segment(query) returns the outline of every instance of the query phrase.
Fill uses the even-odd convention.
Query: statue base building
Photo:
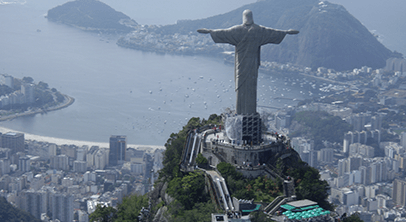
[[[236,114],[232,115],[228,114],[224,114],[225,118],[225,123],[226,133],[228,138],[233,144],[237,144],[258,145],[262,142],[262,122],[259,113],[255,113],[253,114]]]

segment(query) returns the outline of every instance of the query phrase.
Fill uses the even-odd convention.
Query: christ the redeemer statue
[[[198,29],[197,32],[205,34],[209,33],[215,43],[228,43],[235,46],[235,90],[237,95],[236,110],[237,114],[252,114],[256,113],[257,87],[258,70],[260,63],[260,48],[261,46],[269,43],[278,44],[283,40],[286,34],[298,34],[300,31],[292,30],[278,30],[254,24],[251,10],[245,10],[243,13],[243,24],[234,26],[227,29],[217,29],[213,30],[207,29]]]

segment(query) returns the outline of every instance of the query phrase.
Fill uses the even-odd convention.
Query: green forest
[[[211,213],[221,212],[212,201],[209,194],[205,188],[206,185],[204,172],[197,170],[193,172],[187,173],[180,171],[179,165],[187,134],[191,130],[210,124],[221,124],[221,117],[214,114],[207,120],[198,118],[191,118],[181,131],[172,134],[165,144],[166,150],[164,154],[163,163],[164,166],[159,173],[159,180],[155,183],[166,183],[167,187],[165,191],[174,200],[165,207],[165,201],[159,200],[151,200],[152,206],[152,215],[157,212],[159,208],[164,207],[168,208],[166,216],[171,221],[211,221]],[[231,196],[240,199],[253,199],[257,202],[269,203],[274,200],[277,196],[283,195],[282,188],[282,181],[278,180],[273,180],[265,176],[262,176],[252,179],[245,178],[235,167],[228,163],[223,162],[217,165],[218,170],[226,180]],[[278,171],[284,175],[288,175],[294,178],[295,188],[298,199],[309,199],[316,202],[325,209],[333,210],[333,206],[327,201],[329,187],[327,182],[320,180],[319,172],[305,163],[300,161],[293,164],[290,160],[283,161],[280,159],[274,164]],[[146,196],[131,196],[118,206],[117,210],[111,208],[99,206],[90,218],[107,218],[102,221],[130,221],[138,215],[142,206],[147,207],[148,203]],[[130,208],[133,213],[126,218],[123,216]],[[200,156],[200,163],[206,163],[204,156]],[[254,218],[263,218],[261,213],[256,213]]]

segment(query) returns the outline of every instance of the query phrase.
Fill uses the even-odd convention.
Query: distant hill
[[[125,14],[116,11],[109,6],[97,0],[76,0],[61,5],[49,10],[47,16],[48,20],[73,26],[87,31],[108,32],[128,33],[134,29],[130,27],[138,24]]]
[[[332,68],[336,70],[349,70],[366,66],[374,68],[382,68],[386,65],[386,60],[391,57],[392,52],[384,46],[355,18],[342,6],[336,4],[332,4],[326,1],[322,2],[318,0],[263,0],[242,7],[227,13],[203,19],[195,20],[183,20],[174,25],[169,25],[161,27],[157,32],[163,34],[171,34],[175,33],[186,34],[191,32],[195,32],[199,28],[208,28],[212,29],[221,28],[226,28],[242,23],[242,13],[245,9],[249,9],[253,11],[254,21],[257,24],[278,29],[295,29],[300,31],[299,35],[295,36],[287,36],[280,45],[269,45],[262,47],[262,60],[274,61],[282,63],[291,63],[314,68],[321,67]]]
[[[5,222],[19,222],[23,221],[28,222],[41,222],[41,220],[35,218],[35,217],[28,213],[22,210],[15,207],[9,203],[7,201],[4,197],[0,197],[0,221]]]

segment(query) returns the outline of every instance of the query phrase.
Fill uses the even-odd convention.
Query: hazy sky
[[[330,0],[330,2],[343,5],[351,14],[359,20],[370,30],[375,30],[381,37],[385,46],[392,50],[396,50],[403,53],[406,57],[406,12],[405,14],[406,6],[406,0]]]

